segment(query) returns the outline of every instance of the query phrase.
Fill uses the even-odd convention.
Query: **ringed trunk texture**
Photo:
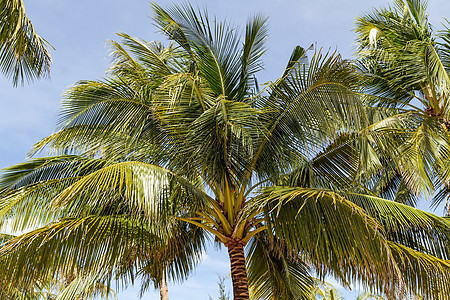
[[[243,244],[239,241],[231,241],[227,244],[231,267],[231,275],[232,279],[234,300],[249,300],[248,280],[246,270],[244,251]]]
[[[169,300],[168,289],[166,277],[165,273],[164,273],[162,278],[160,282],[159,283],[160,295],[160,299],[163,300]]]

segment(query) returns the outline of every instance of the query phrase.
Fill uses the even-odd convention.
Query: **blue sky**
[[[98,79],[103,76],[109,62],[107,40],[116,39],[115,32],[123,32],[148,40],[166,40],[152,25],[149,2],[145,0],[42,0],[36,1],[24,0],[28,16],[32,21],[38,33],[50,42],[56,50],[52,52],[53,62],[50,80],[43,80],[21,87],[13,88],[11,82],[0,75],[0,168],[24,161],[29,148],[42,138],[54,132],[61,96],[64,90],[79,80],[90,79]],[[292,50],[297,45],[307,47],[314,43],[327,49],[338,50],[346,58],[352,57],[354,35],[352,31],[356,17],[371,8],[387,5],[391,1],[383,0],[316,0],[312,1],[276,0],[231,0],[225,1],[191,1],[207,8],[220,19],[225,17],[233,21],[238,25],[244,25],[248,17],[255,13],[261,13],[269,17],[270,31],[269,49],[265,58],[266,68],[259,76],[260,83],[275,79],[282,73]],[[172,299],[208,299],[208,295],[216,296],[218,275],[224,276],[230,272],[226,253],[212,249],[204,257],[203,262],[189,280],[182,285],[170,286],[170,295]],[[445,13],[450,11],[450,0],[429,0],[429,10],[431,23],[438,27]],[[137,289],[130,288],[119,295],[120,299],[137,299]],[[159,294],[149,293],[144,299],[159,299]],[[180,1],[155,1],[162,6]]]

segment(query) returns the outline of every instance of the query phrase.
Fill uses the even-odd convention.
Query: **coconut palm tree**
[[[0,3],[0,62],[1,70],[7,77],[12,79],[14,86],[20,82],[23,84],[25,80],[30,81],[44,77],[49,76],[51,61],[49,50],[50,45],[41,37],[36,33],[31,21],[26,17],[24,4],[22,0],[5,0]]]
[[[441,32],[435,33],[432,26],[428,21],[425,1],[395,0],[392,7],[377,10],[358,18],[356,30],[357,34],[359,65],[365,77],[367,100],[370,105],[393,108],[397,112],[384,121],[387,126],[394,125],[403,128],[402,136],[393,147],[398,147],[404,155],[401,165],[416,165],[416,168],[406,168],[410,171],[402,171],[405,181],[416,191],[420,189],[416,184],[428,187],[428,194],[433,194],[433,185],[437,186],[438,193],[434,197],[433,205],[437,206],[448,197],[449,191],[448,185],[449,171],[447,164],[449,156],[449,144],[450,114],[449,105],[450,79],[448,74],[450,66],[450,30],[447,26]],[[423,181],[413,179],[421,177]]]
[[[37,225],[45,226],[10,242],[1,249],[0,265],[7,275],[3,280],[25,288],[33,281],[48,273],[70,271],[74,264],[82,265],[87,275],[103,270],[105,280],[114,275],[126,282],[132,280],[146,261],[151,269],[156,264],[152,256],[164,251],[165,240],[175,237],[171,228],[175,223],[188,229],[183,236],[195,228],[211,235],[218,244],[227,247],[230,260],[234,299],[249,299],[249,282],[253,293],[262,298],[296,299],[309,297],[312,282],[310,272],[334,276],[344,284],[359,282],[372,289],[389,294],[409,294],[417,290],[431,296],[440,294],[447,298],[449,270],[448,220],[377,196],[363,185],[364,166],[374,164],[377,149],[367,146],[367,131],[374,119],[356,96],[360,75],[349,62],[334,53],[315,51],[309,61],[303,48],[295,48],[281,77],[260,91],[255,75],[261,69],[267,30],[266,18],[257,15],[249,20],[242,38],[238,29],[225,22],[211,22],[207,14],[186,4],[165,9],[153,4],[155,23],[173,43],[168,46],[147,42],[122,34],[123,44],[113,42],[113,59],[108,78],[102,81],[81,81],[68,91],[62,106],[60,130],[36,145],[31,154],[46,148],[56,156],[31,160],[5,170],[1,182],[0,218],[11,221],[16,229]],[[176,266],[172,274],[185,274],[184,269]],[[248,275],[244,247],[247,247]]]

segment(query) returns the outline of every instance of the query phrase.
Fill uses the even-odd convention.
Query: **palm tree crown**
[[[448,27],[436,34],[428,20],[425,1],[396,0],[393,7],[378,9],[359,18],[357,24],[359,65],[364,76],[368,103],[383,107],[390,107],[396,110],[386,122],[387,126],[402,128],[402,132],[397,131],[397,142],[393,142],[393,147],[399,148],[404,157],[403,165],[417,165],[411,168],[405,178],[412,183],[421,183],[421,187],[411,185],[415,190],[425,187],[431,195],[435,186],[439,187],[434,199],[434,205],[438,206],[448,195],[448,172],[450,115],[449,102],[450,90],[449,65],[450,49],[450,31]]]

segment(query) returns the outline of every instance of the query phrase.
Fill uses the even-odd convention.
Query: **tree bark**
[[[168,289],[167,283],[166,274],[164,273],[160,282],[159,283],[160,295],[160,299],[163,300],[169,300]]]
[[[234,300],[249,300],[248,280],[247,275],[245,262],[244,249],[243,244],[239,241],[233,241],[233,240],[227,243],[228,250],[231,266],[231,275],[232,279]]]

